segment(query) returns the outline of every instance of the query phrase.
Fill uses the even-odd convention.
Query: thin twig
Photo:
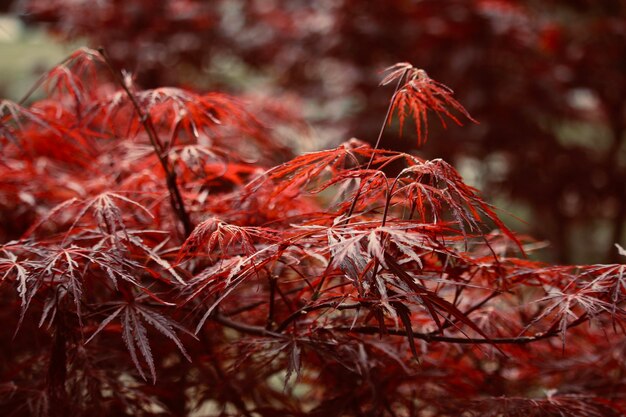
[[[387,125],[392,112],[394,100],[396,96],[402,85],[402,83],[409,69],[406,69],[398,81],[388,107],[385,117],[382,124],[376,141],[371,155],[365,170],[369,170],[373,162],[374,157],[382,139],[382,136]],[[344,224],[348,222],[354,211],[362,190],[362,184],[360,184],[354,197],[345,220],[344,219]]]
[[[538,333],[533,336],[505,337],[499,338],[479,338],[446,336],[430,333],[423,333],[412,330],[412,337],[429,342],[440,342],[460,344],[523,345],[555,337],[559,335],[560,331],[550,331]],[[225,326],[246,334],[269,337],[284,338],[288,337],[287,335],[268,330],[260,326],[249,325],[244,323],[236,322],[219,315],[213,315],[211,318],[216,322]],[[378,335],[382,334],[380,328],[375,326],[364,326],[360,327],[342,326],[335,327],[325,327],[321,330],[332,331],[337,331],[373,335]],[[386,329],[384,334],[388,335],[408,337],[408,332],[404,329]],[[576,320],[568,325],[568,330],[585,322],[585,320]],[[355,305],[346,305],[345,308],[355,308]],[[322,306],[319,307],[331,307],[326,305]],[[335,307],[341,309],[341,306]]]
[[[493,345],[504,344],[514,344],[512,345],[526,344],[543,340],[558,336],[560,332],[556,330],[538,333],[533,336],[503,337],[504,338],[484,338],[458,337],[446,336],[429,333],[421,333],[413,330],[412,337],[423,340],[427,342],[442,342],[460,344],[489,344]],[[328,327],[323,329],[329,331],[341,331],[355,333],[374,335],[382,334],[380,328],[375,326],[351,327],[343,326],[337,327]],[[408,337],[408,331],[401,329],[386,329],[384,334]],[[584,320],[576,320],[567,327],[569,329],[575,327],[584,322]]]
[[[124,81],[120,72],[115,69],[104,48],[101,47],[97,49],[102,56],[106,65],[118,84],[122,87],[132,104],[149,138],[150,142],[165,173],[167,187],[169,192],[171,205],[176,215],[183,226],[185,238],[191,234],[193,227],[189,216],[185,208],[184,201],[178,187],[175,169],[170,166],[168,158],[158,137],[156,130],[149,114],[144,113],[134,95]]]
[[[328,308],[339,310],[358,309],[363,305],[361,303],[347,304],[343,304],[336,302],[326,302],[313,306],[306,306],[301,308],[294,312],[285,319],[276,329],[277,332],[280,332],[286,329],[288,325],[299,318],[304,316],[310,312],[321,309]]]
[[[265,336],[279,338],[286,338],[289,336],[269,330],[264,327],[256,326],[231,320],[221,315],[217,314],[212,314],[210,317],[211,320],[226,327],[236,330],[243,333],[259,336]]]

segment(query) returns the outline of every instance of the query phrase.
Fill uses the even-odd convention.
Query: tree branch
[[[137,100],[124,81],[120,74],[114,67],[104,48],[100,47],[98,50],[111,73],[118,84],[122,87],[132,104],[149,138],[151,144],[165,173],[167,186],[170,198],[170,203],[176,215],[183,226],[185,238],[191,234],[193,227],[189,216],[185,208],[184,202],[177,183],[177,176],[175,171],[169,164],[168,156],[165,153],[151,118],[149,114],[144,113]]]
[[[544,332],[538,333],[533,336],[504,337],[500,338],[480,338],[445,336],[432,332],[428,333],[424,333],[412,330],[412,337],[429,342],[440,342],[458,344],[523,345],[555,337],[560,335],[559,330],[551,330]],[[289,336],[284,334],[269,330],[264,327],[251,325],[231,320],[223,316],[217,314],[210,317],[213,321],[224,326],[246,334],[279,338],[285,338]],[[359,327],[343,326],[338,326],[334,327],[324,327],[320,329],[332,332],[334,331],[372,335],[384,335],[380,328],[375,326],[363,326]],[[308,308],[314,310],[329,307],[333,307],[339,309],[351,309],[358,308],[359,304],[338,305],[331,303],[324,303],[317,306]],[[405,329],[386,329],[385,335],[409,337],[409,332]],[[568,330],[578,326],[586,321],[588,315],[583,315],[566,326]],[[297,315],[301,314],[300,310],[290,316],[281,325],[277,331],[283,330],[287,327],[285,323],[292,321]]]

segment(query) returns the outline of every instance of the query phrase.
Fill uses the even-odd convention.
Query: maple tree
[[[624,241],[626,219],[624,139],[626,135],[626,61],[626,7],[622,0],[440,0],[367,2],[352,0],[299,1],[295,0],[165,0],[158,2],[139,0],[86,2],[61,0],[29,0],[18,3],[26,21],[41,24],[65,39],[86,39],[94,46],[105,45],[118,66],[134,69],[140,84],[151,88],[163,85],[196,85],[257,93],[260,78],[275,85],[267,94],[272,98],[282,92],[297,93],[307,104],[307,119],[334,141],[347,135],[366,138],[378,127],[378,117],[386,108],[386,92],[378,88],[375,73],[397,61],[415,62],[452,88],[481,125],[465,129],[431,130],[432,140],[420,151],[429,158],[442,157],[460,169],[470,164],[478,172],[476,185],[492,199],[504,198],[531,223],[525,231],[550,243],[549,256],[560,263],[618,261],[612,244]],[[384,147],[399,150],[414,149],[414,141],[397,141],[393,127],[383,137]]]
[[[1,355],[0,370],[0,411],[7,416],[160,415],[247,416],[622,416],[626,411],[625,337],[626,265],[553,266],[529,260],[523,253],[533,245],[510,232],[490,205],[443,159],[426,160],[351,138],[336,148],[293,156],[260,120],[271,115],[249,112],[241,100],[219,93],[201,93],[173,87],[141,90],[100,51],[81,48],[40,80],[47,98],[30,104],[1,101],[0,216],[3,220],[0,248]],[[379,136],[392,118],[413,116],[422,142],[429,112],[459,123],[471,117],[446,87],[407,63],[393,66],[382,83],[396,85]]]

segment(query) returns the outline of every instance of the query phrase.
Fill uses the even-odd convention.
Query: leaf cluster
[[[13,225],[2,232],[0,248],[0,296],[4,324],[0,334],[5,361],[0,364],[0,409],[8,416],[106,415],[393,416],[620,416],[625,410],[624,329],[625,265],[549,266],[524,258],[525,241],[509,231],[493,209],[448,163],[380,149],[353,138],[336,148],[292,156],[239,100],[219,93],[202,94],[172,87],[141,91],[128,78],[110,79],[110,63],[98,51],[80,50],[43,78],[50,98],[28,105],[4,101],[1,108],[0,215]],[[419,128],[431,111],[459,121],[447,107],[469,117],[448,89],[407,64],[393,67],[386,81],[399,81],[390,106],[402,113],[407,105]]]

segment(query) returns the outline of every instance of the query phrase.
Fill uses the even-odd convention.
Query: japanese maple
[[[242,100],[219,93],[203,93],[177,88],[138,89],[129,74],[120,72],[102,51],[82,49],[41,79],[47,98],[30,104],[1,102],[0,213],[5,227],[0,232],[0,286],[1,314],[0,411],[7,416],[163,416],[622,416],[626,411],[625,264],[557,266],[530,261],[526,256],[534,243],[511,233],[490,205],[447,162],[384,149],[353,138],[334,148],[294,156],[262,122],[265,114],[250,112]],[[383,83],[396,82],[382,130],[397,112],[402,120],[412,115],[417,127],[417,141],[424,141],[430,112],[460,123],[471,118],[449,89],[407,63],[392,67]]]
[[[97,0],[24,0],[12,2],[24,21],[66,40],[106,46],[118,67],[132,68],[140,85],[151,88],[166,85],[193,85],[265,95],[265,99],[285,103],[284,91],[303,100],[303,114],[333,147],[350,135],[372,141],[388,102],[388,90],[378,88],[378,70],[400,60],[413,62],[457,91],[456,97],[481,124],[477,126],[444,130],[432,123],[429,142],[418,151],[427,158],[441,157],[473,176],[466,178],[492,199],[529,222],[514,224],[515,228],[550,243],[541,256],[561,263],[620,262],[613,243],[626,243],[626,156],[626,8],[624,0],[387,0],[383,1],[339,0],[300,1],[296,0]],[[398,150],[415,149],[415,141],[398,139],[395,125],[385,131],[382,140],[383,148]]]

